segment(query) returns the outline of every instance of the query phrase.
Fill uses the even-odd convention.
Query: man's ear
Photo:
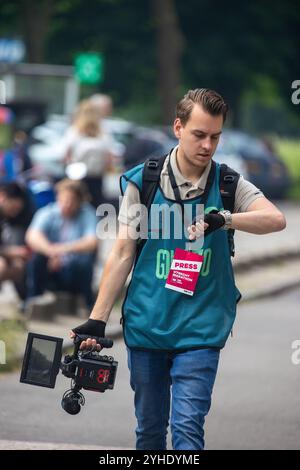
[[[179,118],[176,118],[174,122],[173,129],[175,135],[177,139],[180,139],[181,137],[181,132],[182,126],[181,122]]]

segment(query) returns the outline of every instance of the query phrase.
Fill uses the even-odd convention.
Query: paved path
[[[239,307],[233,338],[229,339],[226,347],[222,352],[218,375],[214,392],[212,408],[206,424],[206,441],[208,449],[300,449],[300,396],[299,391],[300,365],[293,365],[291,360],[293,340],[300,339],[299,314],[300,288],[281,296],[244,304]],[[134,435],[135,421],[133,407],[133,395],[129,385],[129,379],[126,361],[126,352],[122,341],[116,341],[112,354],[120,362],[115,389],[102,395],[86,391],[86,405],[78,416],[69,416],[60,407],[61,394],[69,385],[68,380],[60,376],[55,390],[32,387],[18,383],[18,373],[0,376],[1,399],[0,412],[0,439],[13,441],[38,442],[54,443],[54,445],[78,444],[84,446],[130,448],[134,447]]]

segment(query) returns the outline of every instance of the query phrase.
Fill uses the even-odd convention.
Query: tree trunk
[[[161,105],[161,116],[163,124],[169,125],[173,122],[175,114],[175,108],[178,98],[179,89],[181,74],[181,57],[183,49],[183,37],[180,30],[174,0],[151,0],[156,30],[156,35],[158,70],[158,88]]]
[[[239,128],[241,124],[240,101],[240,97],[241,91],[237,89],[237,92],[234,92],[233,89],[231,93],[227,93],[227,96],[229,107],[228,123],[231,127],[235,128]]]
[[[34,0],[23,0],[19,3],[21,8],[20,15],[22,19],[23,32],[27,53],[27,61],[31,63],[41,63],[45,62],[45,46],[51,18],[53,11],[53,0],[42,0],[38,1]]]

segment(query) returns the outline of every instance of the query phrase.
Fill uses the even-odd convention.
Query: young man
[[[80,294],[84,297],[87,307],[91,308],[94,302],[91,288],[94,262],[97,247],[96,228],[96,217],[94,209],[85,200],[85,190],[79,181],[73,181],[65,179],[58,183],[56,187],[57,193],[57,201],[37,211],[26,235],[27,243],[34,253],[28,268],[28,297],[34,297],[42,294],[46,288]]]
[[[178,200],[182,206],[205,203],[206,213],[204,220],[205,238],[202,252],[206,258],[206,269],[202,270],[193,296],[165,288],[169,265],[175,248],[185,249],[186,238],[147,239],[137,256],[137,243],[127,235],[129,227],[137,225],[136,217],[130,214],[130,207],[140,201],[140,195],[143,169],[141,165],[127,172],[124,179],[125,195],[119,214],[120,227],[118,238],[106,263],[97,300],[88,321],[73,331],[99,337],[104,336],[106,323],[115,301],[135,262],[131,281],[123,307],[124,333],[127,348],[132,387],[135,393],[135,409],[137,420],[137,449],[165,449],[172,391],[171,429],[173,450],[199,450],[204,448],[204,420],[210,408],[212,391],[218,366],[220,350],[225,344],[233,325],[239,293],[235,286],[228,244],[227,229],[231,228],[257,234],[264,234],[285,229],[285,217],[257,188],[240,177],[236,191],[234,214],[224,212],[219,188],[220,166],[212,162],[226,116],[227,106],[220,95],[209,89],[190,90],[178,104],[174,132],[180,143],[164,162],[160,177],[160,183],[152,203],[169,205]],[[194,225],[190,229],[190,240],[198,235],[198,229]],[[95,340],[90,339],[81,344],[83,348],[95,345]],[[167,259],[164,269],[160,269],[160,264]],[[220,211],[209,212],[212,207]],[[159,257],[163,252],[165,259]]]

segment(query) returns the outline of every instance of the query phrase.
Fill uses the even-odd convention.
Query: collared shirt
[[[168,164],[169,158],[171,166],[182,200],[196,197],[202,195],[204,191],[211,166],[211,160],[208,164],[198,181],[194,184],[183,176],[178,167],[177,160],[177,151],[178,147],[175,147],[171,153],[166,159],[163,166],[160,177],[160,186],[165,196],[170,199],[174,199],[174,193],[171,184],[168,172]],[[136,186],[129,182],[120,207],[118,219],[122,224],[135,226],[136,227],[139,221],[136,215],[136,204],[140,204],[140,197],[139,192]],[[246,212],[250,204],[256,199],[264,196],[262,192],[254,185],[240,176],[237,187],[235,196],[234,213],[241,212]]]
[[[204,192],[207,180],[211,167],[211,162],[210,160],[201,176],[198,181],[194,184],[183,176],[178,167],[177,162],[177,152],[178,146],[172,152],[166,159],[163,166],[160,179],[160,184],[163,191],[166,197],[173,199],[174,197],[174,193],[171,184],[168,172],[168,163],[169,159],[176,183],[180,192],[180,195],[183,200],[194,197],[199,196]]]

